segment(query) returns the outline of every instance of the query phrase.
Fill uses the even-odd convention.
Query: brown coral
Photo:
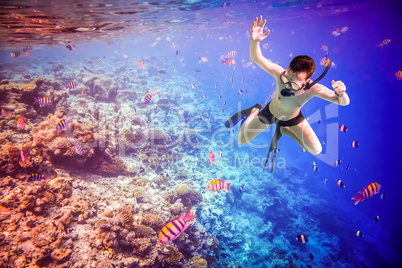
[[[145,237],[152,238],[156,234],[154,230],[151,228],[147,226],[142,225],[138,225],[134,227],[134,231],[135,231],[137,237]]]
[[[166,262],[171,265],[174,265],[178,263],[182,257],[182,253],[178,251],[175,247],[168,245],[170,246],[166,246],[166,247],[169,251],[168,255],[165,258]]]
[[[122,208],[119,212],[116,217],[116,222],[117,224],[122,226],[127,229],[129,229],[132,225],[134,220],[131,211],[127,208]]]
[[[191,268],[206,268],[207,266],[207,261],[204,259],[198,256],[194,256],[194,257],[190,259],[190,263],[192,263],[191,266]]]
[[[51,258],[59,262],[61,262],[67,258],[68,258],[72,251],[71,249],[61,248],[56,248],[51,254]]]
[[[141,224],[152,228],[156,231],[160,230],[163,227],[164,223],[162,219],[157,215],[149,213],[145,213],[141,219]]]
[[[133,247],[134,248],[133,253],[137,255],[141,255],[143,256],[145,255],[152,249],[153,245],[151,242],[152,241],[148,238],[144,238],[144,237],[142,238],[137,238],[132,241],[131,244]]]

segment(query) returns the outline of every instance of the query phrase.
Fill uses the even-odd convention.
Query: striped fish
[[[377,47],[382,48],[386,47],[387,46],[388,46],[391,41],[390,39],[384,39],[382,42],[377,45]]]
[[[143,106],[144,106],[148,105],[151,100],[152,100],[153,96],[154,95],[149,94],[148,93],[145,97],[143,104]]]
[[[379,193],[381,186],[381,185],[375,182],[374,182],[370,184],[367,187],[361,191],[357,192],[359,193],[359,195],[351,198],[352,200],[356,200],[354,204],[356,205],[360,202],[366,201],[369,198],[373,196],[378,193]]]
[[[24,147],[22,148],[21,149],[21,159],[23,162],[27,162],[27,156],[29,155],[30,151],[28,148]]]
[[[160,91],[157,89],[153,89],[149,94],[153,96],[157,95]]]
[[[77,154],[82,155],[83,151],[82,152],[82,147],[78,144],[77,143],[74,147]]]
[[[158,244],[165,244],[175,239],[190,226],[187,222],[197,217],[195,216],[197,215],[190,215],[191,208],[189,208],[183,219],[182,217],[183,213],[178,217],[170,221],[164,225],[161,230],[158,237]]]
[[[17,127],[20,129],[24,129],[27,121],[26,120],[24,116],[22,114],[21,116],[17,121]]]
[[[227,180],[215,179],[211,181],[210,181],[207,186],[206,189],[210,191],[214,192],[217,194],[218,194],[217,190],[231,191],[230,186],[231,183],[227,183]]]
[[[41,105],[46,105],[51,104],[54,102],[47,97],[35,98],[34,96],[35,101],[34,104],[37,103]]]
[[[41,174],[37,173],[32,173],[26,180],[26,182],[33,182],[38,181],[45,180],[45,176]]]
[[[62,120],[57,124],[56,129],[57,131],[61,131],[67,128],[72,121],[71,117],[70,119],[65,120],[65,119]]]
[[[69,83],[65,86],[65,87],[69,89],[73,89],[77,87],[79,85],[75,82],[73,81]]]

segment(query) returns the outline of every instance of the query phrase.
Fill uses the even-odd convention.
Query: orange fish
[[[3,220],[7,218],[11,213],[11,211],[7,208],[3,206],[0,206],[0,220]]]
[[[28,148],[24,147],[21,149],[21,159],[23,162],[27,162],[27,156],[29,155],[30,151]]]
[[[138,66],[139,68],[143,68],[145,64],[145,62],[142,58],[142,60],[138,61]]]
[[[352,200],[356,200],[354,204],[356,205],[360,202],[366,201],[369,198],[373,196],[378,193],[379,193],[381,186],[381,185],[375,182],[374,182],[370,184],[367,187],[361,191],[357,192],[359,193],[359,195],[351,198]]]
[[[395,75],[398,80],[402,80],[402,72],[400,69],[399,71],[395,73]]]
[[[227,180],[215,179],[213,179],[213,180],[209,182],[206,188],[208,190],[216,193],[217,194],[218,194],[217,190],[231,191],[230,187],[231,183],[227,183]]]
[[[27,121],[26,120],[22,114],[21,116],[17,121],[17,127],[20,129],[24,129]]]
[[[235,65],[236,63],[236,61],[232,58],[226,58],[222,60],[221,59],[221,63],[225,64],[226,65],[230,65],[228,66],[232,65]]]
[[[215,156],[212,150],[211,150],[208,157],[210,162],[210,164],[215,164]]]

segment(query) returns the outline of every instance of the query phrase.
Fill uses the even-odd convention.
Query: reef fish
[[[153,96],[150,94],[146,94],[145,98],[144,99],[143,106],[144,106],[148,105],[151,100],[152,100]]]
[[[143,68],[145,66],[145,62],[142,58],[142,60],[138,61],[138,66],[139,68]]]
[[[57,124],[56,129],[57,131],[61,131],[67,128],[72,121],[71,117],[70,119],[65,120],[65,119],[62,120]]]
[[[82,148],[79,144],[75,144],[77,145],[74,145],[75,150],[77,154],[82,155],[83,151],[82,152]]]
[[[3,109],[1,109],[1,115],[5,117],[9,115],[8,114],[7,110]]]
[[[65,87],[69,89],[73,89],[77,87],[79,85],[75,82],[73,81],[67,84],[66,85]]]
[[[243,191],[243,186],[240,186],[239,189],[239,190],[240,195]]]
[[[206,57],[199,57],[199,63],[207,63],[208,62],[208,58]]]
[[[5,219],[11,214],[11,210],[10,210],[7,208],[3,206],[0,206],[0,220],[4,220]]]
[[[22,147],[21,150],[21,159],[23,162],[27,162],[27,156],[29,155],[30,151],[28,148],[24,147]]]
[[[333,166],[336,167],[343,162],[341,161],[343,160],[338,160],[340,159],[336,160]]]
[[[376,215],[375,220],[374,218],[375,223],[378,223],[379,219],[380,221],[381,216],[380,215]]]
[[[190,226],[187,222],[197,217],[195,216],[197,215],[190,215],[191,208],[189,208],[187,212],[184,217],[183,219],[182,215],[184,214],[182,214],[178,217],[170,221],[163,226],[159,234],[158,239],[158,244],[165,244],[175,239]]]
[[[12,58],[18,58],[16,57],[20,56],[21,52],[17,50],[17,51],[12,52],[11,55]]]
[[[360,231],[359,230],[355,232],[356,236],[363,238],[364,236],[364,234]]]
[[[24,46],[23,51],[24,52],[32,50],[32,46],[28,44]]]
[[[211,150],[208,156],[208,157],[210,164],[216,164],[215,161],[215,156],[212,150]]]
[[[217,194],[218,194],[217,190],[231,191],[230,187],[231,183],[227,183],[227,180],[216,179],[212,179],[208,184],[206,188],[208,190],[216,193]]]
[[[20,129],[24,129],[27,122],[24,116],[22,114],[21,116],[17,121],[17,127]]]
[[[384,40],[376,46],[379,48],[383,48],[387,46],[388,46],[391,41],[390,39],[384,39]]]
[[[66,47],[68,49],[71,51],[74,51],[75,50],[75,46],[71,45],[72,44],[67,44]]]
[[[35,100],[34,104],[35,103],[37,103],[41,105],[48,105],[53,103],[53,102],[50,98],[46,97],[43,97],[39,98],[34,98]]]
[[[319,171],[318,167],[315,165],[313,165],[313,171],[314,169],[317,173]]]
[[[26,180],[26,182],[33,182],[38,181],[45,180],[45,176],[41,174],[37,173],[32,173]]]
[[[356,200],[354,204],[356,205],[360,202],[366,201],[368,199],[378,193],[379,193],[381,186],[381,185],[376,182],[372,182],[374,183],[370,183],[367,187],[357,193],[359,193],[359,195],[351,198],[352,200]]]
[[[23,74],[22,77],[26,79],[30,79],[32,77],[28,74]]]
[[[308,242],[308,238],[304,235],[303,234],[299,234],[296,238],[296,240],[297,240],[302,243],[304,244],[304,243]]]
[[[402,71],[400,70],[396,72],[395,75],[398,80],[402,80]]]
[[[337,183],[341,188],[345,188],[345,184],[339,179],[337,179]]]
[[[232,58],[224,58],[226,59],[222,59],[221,62],[222,63],[226,65],[235,65],[236,63],[236,61]]]
[[[359,146],[359,143],[357,141],[353,141],[351,144],[351,147],[355,148]]]

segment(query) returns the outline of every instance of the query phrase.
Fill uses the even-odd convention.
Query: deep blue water
[[[215,207],[224,211],[216,220],[211,218],[200,207],[199,220],[208,225],[211,233],[219,238],[221,243],[227,250],[215,267],[224,267],[232,262],[248,267],[274,267],[273,259],[289,259],[293,254],[298,256],[297,265],[320,267],[400,267],[402,263],[401,202],[399,198],[402,184],[399,172],[401,143],[399,137],[400,104],[402,100],[402,81],[396,78],[395,73],[402,69],[401,5],[399,1],[336,2],[322,1],[229,1],[231,6],[221,7],[220,2],[211,2],[204,6],[199,3],[181,3],[189,10],[168,12],[159,19],[155,14],[140,14],[141,29],[150,29],[139,33],[132,31],[109,38],[111,45],[106,44],[105,38],[76,38],[72,35],[66,35],[60,44],[41,44],[40,40],[32,41],[34,48],[31,57],[10,58],[10,53],[16,48],[2,42],[0,63],[7,63],[7,70],[0,66],[1,72],[12,70],[15,77],[3,77],[17,82],[23,72],[38,76],[53,76],[45,67],[51,60],[71,67],[73,71],[82,66],[88,66],[88,60],[102,60],[106,68],[114,68],[113,64],[127,65],[128,71],[113,73],[120,86],[135,91],[123,78],[138,70],[137,62],[144,57],[147,68],[163,68],[169,75],[154,72],[153,76],[164,76],[157,85],[168,96],[192,90],[200,104],[196,112],[218,124],[201,135],[212,141],[203,148],[203,156],[211,150],[217,152],[226,149],[229,160],[223,167],[208,168],[206,173],[232,180],[234,198],[224,197],[215,198]],[[273,128],[256,138],[255,143],[266,145],[259,149],[237,143],[237,126],[234,133],[216,134],[224,121],[241,107],[263,102],[273,92],[275,80],[257,66],[248,68],[241,66],[249,61],[249,29],[254,18],[260,14],[268,20],[266,26],[272,31],[261,44],[263,55],[286,68],[294,55],[309,54],[316,62],[316,78],[324,68],[319,63],[325,52],[319,48],[321,44],[329,46],[329,58],[336,64],[320,82],[330,88],[331,80],[343,80],[351,101],[349,106],[330,108],[335,114],[335,118],[325,118],[325,108],[330,103],[320,99],[312,99],[301,109],[306,118],[319,110],[324,122],[311,124],[320,141],[326,140],[322,154],[316,157],[302,150],[297,143],[287,137],[280,139],[278,156],[286,163],[286,169],[276,169],[272,175],[262,172],[261,163],[253,167],[240,166],[235,157],[247,155],[261,159],[265,159]],[[380,193],[368,200],[355,206],[350,198],[373,181],[382,185]],[[236,49],[237,69],[220,63],[219,56]],[[339,152],[327,151],[329,131],[336,131],[337,135],[330,141]],[[346,133],[326,127],[330,124],[343,124],[349,128]],[[294,239],[300,232],[309,236],[309,242],[303,245]],[[345,27],[349,30],[335,37],[332,33],[335,27]],[[64,46],[68,40],[78,47],[76,51],[69,51]],[[382,48],[376,46],[386,39],[391,39],[390,44]],[[269,224],[273,226],[269,231],[253,234]],[[335,183],[339,178],[347,185],[343,190]],[[174,18],[184,22],[166,23],[167,16]],[[332,166],[334,158],[343,162],[336,168]],[[222,234],[215,227],[224,225],[228,227]],[[129,100],[139,106],[143,99],[141,91],[141,99]],[[351,148],[351,141],[359,141],[359,148]],[[314,161],[318,161],[319,172],[312,170]],[[199,57],[208,57],[208,63],[199,63]],[[272,252],[281,248],[286,251],[273,256]],[[244,194],[238,194],[239,185],[244,185]],[[366,235],[362,238],[355,235],[357,229]],[[273,202],[265,207],[258,200]],[[286,240],[290,240],[290,250],[283,245]],[[374,223],[375,215],[381,215],[380,222]],[[309,260],[309,253],[314,253],[315,261]],[[381,193],[386,193],[386,199],[379,198]],[[193,126],[204,126],[198,120]],[[172,43],[178,44],[178,49],[172,48]],[[246,93],[237,95],[240,88]],[[152,75],[147,78],[152,85]],[[222,150],[221,144],[229,145]]]

